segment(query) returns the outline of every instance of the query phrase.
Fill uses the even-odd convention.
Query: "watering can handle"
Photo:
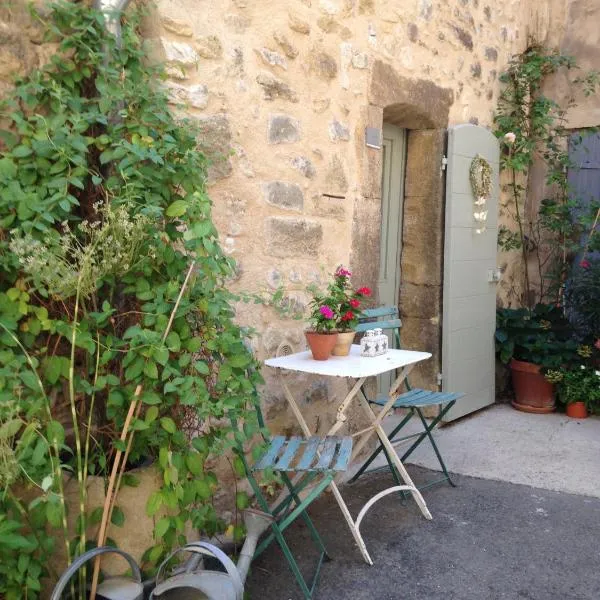
[[[132,557],[125,552],[113,547],[105,546],[92,549],[75,559],[66,571],[62,575],[58,581],[49,600],[61,600],[62,594],[67,584],[73,575],[88,561],[97,556],[108,553],[115,553],[120,555],[127,560],[132,570],[133,576],[138,583],[141,583],[141,575],[140,568]]]
[[[236,600],[243,600],[244,586],[242,582],[238,571],[232,560],[221,550],[215,546],[206,542],[196,541],[198,542],[192,542],[172,552],[160,565],[156,575],[156,586],[160,585],[160,577],[165,566],[178,552],[189,552],[212,556],[220,561],[225,568],[228,574],[231,579],[236,596]]]

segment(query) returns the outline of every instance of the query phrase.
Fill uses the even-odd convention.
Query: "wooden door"
[[[464,392],[465,396],[461,398],[447,415],[445,421],[455,419],[493,403],[495,399],[495,371],[494,336],[496,317],[496,273],[498,197],[499,144],[494,135],[485,128],[472,125],[459,125],[450,129],[448,139],[445,221],[442,353],[442,387],[444,391]],[[478,233],[473,214],[475,210],[469,175],[472,161],[477,154],[488,160],[492,168],[492,190],[487,202],[487,229],[482,233]]]
[[[402,224],[406,151],[406,131],[396,126],[384,123],[383,130],[383,153],[381,213],[380,254],[378,289],[379,305],[398,306],[399,302],[400,276],[400,261],[402,238]],[[388,373],[380,377],[378,381],[378,393],[387,393],[391,384],[392,374]]]

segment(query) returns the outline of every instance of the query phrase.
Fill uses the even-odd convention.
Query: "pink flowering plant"
[[[323,333],[352,331],[356,326],[362,310],[362,305],[365,298],[370,296],[372,292],[368,287],[353,289],[350,282],[351,272],[343,266],[339,266],[334,273],[333,280],[328,285],[325,293],[313,292],[313,299],[310,305],[311,313],[309,319],[315,332]]]

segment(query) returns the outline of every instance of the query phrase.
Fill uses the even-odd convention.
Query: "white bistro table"
[[[310,430],[284,378],[281,377],[281,371],[299,372],[330,377],[348,378],[356,380],[351,389],[337,408],[336,421],[326,435],[334,435],[347,421],[346,413],[353,401],[357,399],[362,407],[370,424],[367,428],[352,434],[355,439],[351,460],[355,458],[374,433],[376,433],[406,485],[391,487],[373,496],[362,508],[356,520],[353,519],[336,483],[331,483],[332,491],[356,542],[366,562],[372,566],[373,563],[360,533],[360,525],[366,513],[374,503],[386,495],[398,491],[409,490],[425,518],[431,519],[432,517],[420,492],[415,486],[382,427],[382,421],[392,409],[397,396],[397,391],[416,363],[431,358],[431,353],[394,349],[390,349],[386,354],[375,357],[360,357],[360,346],[353,344],[349,356],[343,357],[333,356],[325,361],[316,361],[308,351],[266,360],[265,365],[278,369],[282,386],[287,399],[306,437],[314,435]],[[361,388],[367,378],[396,370],[400,370],[389,392],[389,400],[376,416],[365,396],[361,393]]]

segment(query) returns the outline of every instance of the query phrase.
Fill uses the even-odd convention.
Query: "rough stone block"
[[[433,356],[428,360],[418,363],[410,374],[410,381],[412,386],[435,390],[439,389],[437,385],[437,375],[441,370],[440,354],[441,342],[441,331],[439,324],[428,319],[422,319],[407,317],[401,314],[403,323],[402,330],[402,345],[404,349],[430,352]]]
[[[274,181],[264,184],[264,194],[266,202],[272,205],[283,209],[301,212],[304,206],[304,196],[300,187],[296,184],[279,181]]]
[[[496,48],[491,47],[487,47],[485,50],[485,58],[490,61],[497,61],[498,57],[498,52]]]
[[[200,118],[196,120],[199,130],[199,147],[207,156],[210,161],[210,165],[208,171],[209,181],[214,181],[229,176],[232,171],[232,166],[230,157],[231,149],[232,136],[229,119],[226,114],[218,114]]]
[[[352,244],[350,260],[350,266],[354,280],[377,291],[378,269],[373,266],[379,264],[380,231],[381,215],[381,202],[379,198],[357,197],[354,203],[352,230]],[[374,304],[378,303],[378,298],[374,298]]]
[[[314,205],[314,213],[318,216],[344,221],[346,217],[346,211],[345,207],[346,199],[344,198],[334,197],[326,195],[315,195],[313,199]]]
[[[444,130],[424,130],[422,131],[410,131],[408,138],[408,145],[405,184],[405,196],[410,197],[415,196],[433,198],[439,198],[443,183],[443,175],[441,169],[441,162],[443,153],[445,134]],[[436,199],[436,203],[441,202]]]
[[[385,109],[384,119],[401,127],[405,127],[409,129],[428,129],[447,126],[450,107],[453,103],[454,95],[452,90],[448,88],[443,88],[426,79],[410,79],[400,75],[391,65],[380,60],[376,60],[373,64],[369,94],[369,100],[371,104]]]
[[[296,103],[299,101],[298,96],[295,91],[293,91],[287,83],[267,73],[262,73],[257,76],[256,81],[264,89],[264,99],[270,101],[279,98],[287,100]]]
[[[222,57],[223,53],[223,48],[220,40],[217,36],[211,35],[198,37],[196,38],[195,45],[196,50],[199,56],[206,59],[217,59]]]
[[[426,203],[424,198],[405,199],[402,245],[402,280],[408,283],[428,285],[441,285],[442,279],[442,271],[441,258],[443,250],[441,222],[424,207]]]
[[[193,66],[197,64],[199,56],[192,46],[186,43],[172,41],[162,38],[162,44],[167,62],[172,65],[187,67]]]
[[[352,56],[351,64],[354,68],[359,69],[367,69],[369,65],[369,59],[367,53],[361,53],[355,51]]]
[[[265,222],[266,254],[277,257],[316,257],[320,255],[323,237],[322,225],[316,221],[292,217],[268,217]]]
[[[302,34],[307,35],[310,33],[310,26],[308,22],[296,15],[291,12],[288,16],[288,25],[292,30]]]
[[[330,55],[322,51],[312,51],[310,58],[311,70],[319,77],[325,80],[330,80],[336,77],[338,69],[336,60]]]
[[[188,24],[182,21],[172,18],[165,15],[161,17],[161,22],[164,28],[168,31],[176,35],[183,37],[193,37],[193,31],[192,27]]]
[[[287,37],[282,31],[276,31],[272,34],[274,39],[288,58],[292,59],[296,58],[299,52],[295,46],[289,41]]]
[[[301,139],[300,126],[299,121],[289,116],[281,114],[274,114],[269,116],[267,135],[269,144],[295,143]]]
[[[208,101],[208,89],[206,85],[198,84],[199,85],[186,86],[171,82],[167,82],[166,87],[170,102],[174,104],[180,104],[187,105],[193,108],[202,109],[206,108]]]
[[[403,281],[400,288],[400,311],[403,316],[408,317],[413,317],[421,319],[437,319],[441,320],[441,302],[442,286],[417,285],[409,282]]]
[[[243,33],[247,30],[251,23],[251,19],[246,15],[233,14],[229,14],[224,17],[225,24],[231,28],[235,33],[239,34]]]
[[[280,54],[276,52],[272,51],[267,48],[262,48],[259,50],[255,50],[265,64],[268,66],[277,67],[287,70],[287,62],[284,57]]]
[[[296,156],[291,159],[290,163],[292,167],[298,170],[305,178],[312,179],[316,175],[316,171],[313,164],[307,157],[303,156]]]
[[[414,42],[418,41],[419,37],[419,33],[418,26],[414,23],[409,23],[407,26],[408,38],[409,36],[410,41]]]
[[[452,28],[458,41],[468,50],[473,51],[473,40],[471,34],[465,30],[457,26],[453,26]]]
[[[21,74],[33,66],[35,61],[36,56],[29,48],[28,40],[7,23],[0,22],[0,76],[10,79],[18,73]]]
[[[347,193],[349,185],[346,175],[344,166],[338,155],[334,155],[328,165],[325,177],[324,192],[330,195],[336,195],[343,196]]]
[[[329,130],[329,136],[332,141],[348,141],[350,138],[350,132],[348,126],[340,122],[336,119],[335,119],[329,123],[328,132]]]

